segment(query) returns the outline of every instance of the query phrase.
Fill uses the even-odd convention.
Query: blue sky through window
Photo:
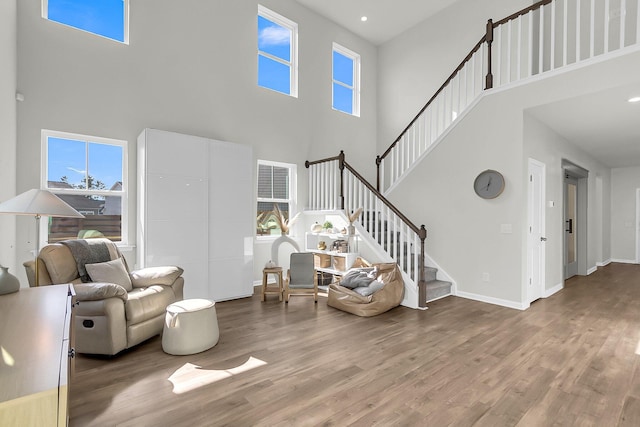
[[[354,82],[354,60],[334,50],[333,53],[333,108],[349,114],[353,114]]]
[[[47,15],[48,19],[121,42],[125,41],[125,0],[48,0],[47,7]]]
[[[121,146],[88,142],[69,139],[49,137],[47,151],[48,156],[47,181],[61,181],[62,177],[67,177],[67,182],[75,186],[80,185],[87,174],[104,183],[108,191],[117,181],[122,182],[122,160],[123,152]]]
[[[290,95],[291,93],[291,53],[292,31],[262,16],[258,15],[258,85],[267,88]]]

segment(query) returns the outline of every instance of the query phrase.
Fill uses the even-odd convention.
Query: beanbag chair
[[[356,279],[357,286],[352,289],[346,286],[353,286],[353,281],[349,280],[345,283],[346,287],[336,283],[330,284],[328,292],[328,306],[363,317],[371,317],[385,312],[399,305],[403,299],[404,287],[401,271],[395,263],[373,264],[377,273],[376,279],[366,277],[369,272],[365,270],[352,274]],[[359,260],[358,266],[367,266],[366,261]],[[342,280],[349,279],[348,272]],[[364,285],[368,280],[368,285]]]

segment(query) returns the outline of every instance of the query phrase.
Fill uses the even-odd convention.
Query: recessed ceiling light
[[[362,22],[366,22],[368,20],[367,16],[363,16],[360,18]]]
[[[628,102],[633,103],[635,103],[640,102],[640,97],[633,97],[629,99]]]

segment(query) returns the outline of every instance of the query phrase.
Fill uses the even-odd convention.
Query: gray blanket
[[[71,240],[61,241],[60,243],[68,247],[74,257],[81,280],[85,283],[90,282],[91,280],[86,270],[85,265],[110,261],[111,257],[106,243],[100,239],[91,239],[87,240]]]

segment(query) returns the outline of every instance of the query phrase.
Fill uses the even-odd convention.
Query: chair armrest
[[[164,266],[162,267],[150,267],[133,271],[130,274],[131,280],[133,287],[147,287],[153,285],[160,285],[171,286],[177,278],[181,276],[183,272],[182,268],[175,266]]]
[[[84,283],[74,284],[74,288],[76,293],[76,297],[78,301],[91,301],[102,300],[114,297],[119,298],[126,302],[128,298],[128,294],[124,287],[113,283],[99,282],[91,282],[89,283]]]

